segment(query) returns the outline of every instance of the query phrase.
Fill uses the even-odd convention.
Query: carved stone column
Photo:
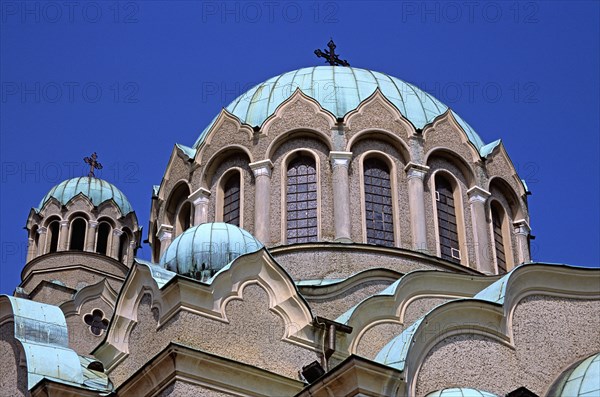
[[[352,157],[352,152],[347,152],[331,151],[329,157],[332,166],[333,186],[333,201],[334,217],[335,241],[344,242],[351,242],[350,198],[349,189],[349,176],[348,176],[350,161]]]
[[[45,227],[39,227],[37,231],[38,235],[39,235],[38,239],[37,254],[36,256],[40,256],[44,254],[45,254],[45,249],[47,238],[47,228]]]
[[[211,193],[210,191],[204,188],[199,188],[188,196],[188,198],[194,206],[194,212],[193,227],[208,222],[208,212],[209,200]]]
[[[68,245],[67,247],[68,242],[69,226],[69,221],[67,220],[62,220],[61,222],[60,220],[59,238],[58,247],[57,251],[64,251],[68,249]]]
[[[273,165],[269,159],[264,160],[249,164],[249,165],[253,172],[255,179],[255,237],[264,244],[267,245],[270,241],[270,203],[271,199],[270,194],[270,188]]]
[[[28,247],[27,252],[26,263],[30,261],[34,258],[36,253],[37,253],[35,245],[35,238],[31,237],[29,237],[28,240]]]
[[[111,250],[111,257],[116,260],[118,260],[119,249],[120,245],[120,237],[123,233],[123,231],[118,229],[113,229],[112,241]]]
[[[172,240],[172,235],[173,227],[169,225],[164,225],[164,224],[159,227],[159,229],[157,232],[157,236],[160,241],[160,257],[162,257],[163,254],[170,244]],[[156,258],[158,260],[161,258]]]
[[[417,251],[424,252],[428,252],[427,241],[427,227],[425,215],[424,192],[424,179],[430,167],[423,165],[410,162],[405,166],[405,171],[407,175],[408,183],[409,205],[411,228],[412,233],[413,249]]]
[[[526,263],[531,261],[529,245],[530,226],[526,220],[522,219],[514,222],[514,233],[516,234],[517,246],[517,253],[519,262],[518,264]]]
[[[486,219],[485,204],[486,200],[492,194],[476,185],[467,191],[471,210],[475,257],[478,270],[486,274],[494,274],[494,264],[492,258],[489,231]]]
[[[89,252],[94,252],[95,250],[95,246],[98,224],[98,222],[94,221],[89,221],[88,224],[88,228],[86,245],[85,250]]]

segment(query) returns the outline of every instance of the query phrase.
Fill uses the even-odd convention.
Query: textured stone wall
[[[206,397],[224,397],[233,396],[233,394],[230,394],[219,391],[209,389],[198,385],[194,385],[183,381],[176,380],[170,384],[159,393],[155,397],[195,397],[199,396]]]
[[[273,254],[278,263],[296,280],[335,278],[346,278],[361,271],[374,268],[381,268],[393,270],[402,273],[420,269],[431,270],[448,270],[436,265],[430,260],[413,258],[402,256],[401,251],[397,254],[381,250],[365,251],[348,246],[343,249],[331,249],[321,248],[309,251],[283,252]]]
[[[566,367],[600,350],[600,300],[580,300],[542,296],[530,296],[520,302],[514,310],[513,329],[515,349],[484,336],[471,334],[465,334],[446,338],[433,347],[424,360],[417,378],[416,396],[423,396],[432,391],[454,386],[471,387],[503,395],[523,385],[541,397]]]
[[[0,328],[0,396],[5,397],[30,396],[27,387],[27,368],[19,365],[21,348],[18,341],[14,339],[14,323],[11,321],[3,324]]]
[[[269,300],[265,291],[257,285],[248,285],[243,292],[243,300],[232,300],[227,304],[226,312],[229,323],[224,323],[206,318],[189,312],[180,312],[156,331],[158,315],[157,309],[151,309],[149,295],[143,298],[138,311],[138,322],[134,327],[129,338],[129,356],[110,373],[111,379],[118,385],[166,347],[172,341],[271,371],[298,380],[298,369],[317,359],[316,354],[300,347],[280,340],[284,334],[284,326],[281,319],[268,309]]]
[[[31,292],[38,284],[44,280],[58,280],[66,284],[70,288],[78,290],[88,285],[95,284],[105,279],[104,275],[96,273],[91,270],[80,268],[68,269],[54,271],[50,273],[46,273],[36,274],[29,278],[23,286],[26,292]],[[112,288],[119,292],[122,282],[118,280],[107,278],[108,281]]]

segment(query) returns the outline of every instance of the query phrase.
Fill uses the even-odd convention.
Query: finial
[[[95,177],[94,170],[94,169],[98,169],[99,170],[103,168],[102,164],[98,162],[97,161],[97,155],[95,151],[90,157],[85,157],[84,160],[85,163],[89,164],[90,168],[90,170],[88,174],[88,177]]]
[[[318,49],[313,52],[319,57],[325,58],[325,62],[333,66],[351,66],[346,60],[341,60],[335,52],[336,45],[331,38],[327,45],[329,49],[322,51]]]

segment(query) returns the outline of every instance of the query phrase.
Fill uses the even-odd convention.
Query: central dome
[[[332,66],[315,66],[317,67],[303,68],[273,77],[244,93],[227,106],[226,110],[237,117],[243,123],[252,126],[261,126],[268,117],[275,112],[278,106],[291,96],[299,88],[304,94],[314,99],[325,109],[330,112],[337,118],[342,118],[349,112],[357,108],[359,104],[373,94],[377,88],[416,128],[422,128],[440,115],[447,111],[448,107],[432,96],[413,85],[386,74],[360,68]],[[470,126],[452,111],[454,117],[466,133],[472,143],[479,149],[485,144]],[[215,120],[204,130],[194,145],[196,149],[203,141],[206,134]]]

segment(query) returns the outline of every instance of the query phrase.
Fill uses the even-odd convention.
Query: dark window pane
[[[240,223],[240,180],[241,178],[240,173],[236,172],[229,177],[224,185],[224,194],[223,222],[238,226]]]
[[[287,239],[288,243],[295,243],[316,241],[317,233],[317,197],[316,168],[315,161],[311,158],[306,156],[302,156],[289,163],[287,174],[287,232]]]
[[[437,205],[438,231],[440,243],[440,249],[442,258],[458,263],[460,263],[460,259],[456,258],[456,250],[454,257],[452,254],[452,249],[459,250],[457,226],[454,204],[452,187],[446,179],[438,175],[435,180],[436,191],[438,200]]]
[[[394,241],[392,211],[391,185],[389,169],[383,161],[376,159],[367,159],[364,163],[364,181],[365,203],[365,212],[367,232],[367,243],[388,246],[394,246]]]
[[[494,243],[496,255],[496,260],[498,268],[498,274],[504,274],[507,270],[506,261],[502,231],[502,222],[501,217],[499,213],[496,208],[492,207],[492,219],[493,225]]]

